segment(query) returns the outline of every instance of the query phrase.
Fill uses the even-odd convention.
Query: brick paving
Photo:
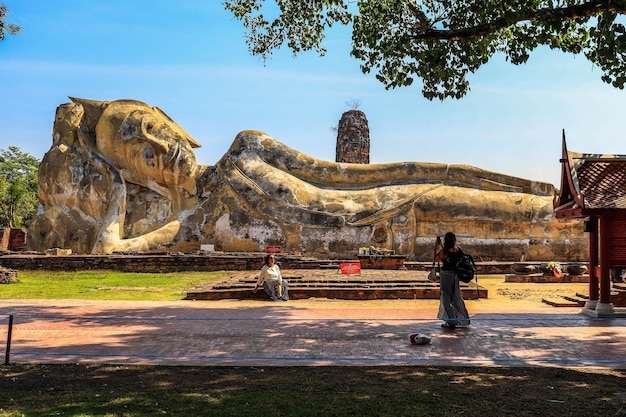
[[[626,318],[596,319],[580,314],[580,308],[555,308],[539,303],[533,307],[492,303],[488,300],[466,301],[473,321],[468,329],[442,329],[436,315],[438,304],[437,300],[398,300],[352,301],[311,299],[285,302],[223,300],[213,301],[144,302],[61,300],[0,300],[0,345],[7,339],[8,315],[14,316],[10,363],[103,363],[173,365],[304,366],[327,365],[352,366],[394,365],[585,366],[613,368],[626,368]],[[430,345],[410,345],[407,335],[417,332],[427,334],[433,339]]]

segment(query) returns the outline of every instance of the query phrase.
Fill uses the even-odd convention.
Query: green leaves
[[[353,24],[351,55],[361,62],[362,73],[376,72],[375,76],[387,89],[412,85],[417,78],[422,81],[422,94],[428,99],[462,98],[470,89],[467,76],[476,71],[496,53],[503,53],[507,60],[516,65],[525,63],[536,48],[543,45],[569,53],[583,54],[603,70],[602,80],[622,89],[626,81],[626,30],[622,23],[617,22],[617,17],[626,14],[626,0],[508,0],[358,0],[355,11],[351,0],[274,0],[226,0],[225,5],[248,31],[247,42],[251,52],[265,59],[275,50],[286,44],[295,55],[303,51],[314,50],[323,55],[325,50],[322,45],[325,30],[335,24]],[[266,20],[261,11],[276,14],[274,18]]]
[[[601,80],[617,88],[623,89],[626,82],[626,30],[623,24],[617,22],[615,14],[605,12],[598,18],[596,26],[590,29],[589,33],[590,39],[589,45],[585,52],[585,56],[600,67],[604,73]]]
[[[0,227],[23,227],[27,226],[39,204],[37,197],[37,179],[39,164],[39,160],[27,153],[22,152],[18,147],[10,146],[8,150],[0,150]]]
[[[236,19],[240,20],[248,31],[246,41],[251,53],[260,56],[265,60],[269,57],[274,50],[279,48],[284,44],[293,51],[294,55],[305,51],[314,50],[321,55],[325,54],[325,49],[322,45],[325,30],[337,23],[346,25],[350,23],[352,16],[347,10],[347,2],[335,0],[311,0],[305,1],[283,0],[276,0],[273,5],[265,5],[265,0],[225,0],[224,4],[227,10],[231,11]],[[264,10],[271,15],[276,14],[275,18],[266,19],[260,10]]]

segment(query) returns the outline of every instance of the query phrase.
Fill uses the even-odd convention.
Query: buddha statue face
[[[151,107],[141,102],[129,100],[118,100],[110,103],[103,112],[96,126],[96,144],[98,151],[114,165],[120,169],[126,180],[145,185],[155,182],[162,187],[169,188],[181,186],[188,190],[193,189],[194,175],[197,165],[192,147],[200,146],[186,132],[157,107]]]

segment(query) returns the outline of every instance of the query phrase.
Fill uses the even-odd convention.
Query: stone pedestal
[[[567,265],[566,270],[566,272],[570,275],[574,275],[578,276],[579,275],[583,275],[587,272],[587,268],[585,265],[577,264],[570,264],[572,265]]]
[[[7,284],[13,282],[17,282],[18,280],[18,271],[16,270],[5,268],[0,267],[0,284]]]
[[[596,306],[595,310],[598,315],[610,315],[615,312],[615,309],[613,303],[602,303],[598,302]]]
[[[383,256],[371,255],[369,256],[358,256],[359,261],[362,269],[383,269],[394,270],[403,269],[406,256],[402,255],[387,255]]]

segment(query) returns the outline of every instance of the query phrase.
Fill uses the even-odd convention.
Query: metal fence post
[[[12,333],[13,321],[13,315],[9,315],[9,319],[6,348],[4,365],[9,365],[10,351]]]

